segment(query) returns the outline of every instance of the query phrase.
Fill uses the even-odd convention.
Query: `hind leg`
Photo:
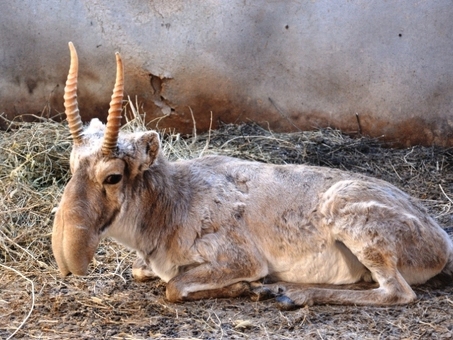
[[[262,300],[277,296],[277,301],[281,309],[288,310],[306,305],[321,304],[362,305],[394,305],[410,303],[416,299],[416,295],[409,285],[398,271],[396,267],[396,263],[390,258],[386,261],[379,263],[373,262],[373,259],[362,258],[361,261],[368,267],[377,283],[378,287],[376,289],[376,283],[366,283],[362,282],[345,286],[304,284],[290,283],[281,282],[274,284],[260,286],[253,289],[252,300]],[[379,253],[375,254],[371,252],[371,256],[381,257]]]
[[[390,254],[383,253],[380,249],[374,248],[366,248],[356,254],[358,258],[370,271],[372,276],[376,283],[366,282],[341,286],[331,285],[302,284],[281,282],[273,284],[259,286],[254,288],[252,298],[254,300],[262,300],[277,296],[277,301],[281,309],[288,310],[306,305],[321,304],[362,305],[394,305],[410,303],[416,299],[416,295],[409,285],[398,270],[395,258]]]
[[[284,304],[292,305],[321,304],[378,305],[390,305],[405,304],[416,300],[416,295],[400,271],[398,267],[403,251],[395,239],[395,235],[389,235],[389,232],[396,229],[382,227],[382,221],[376,218],[368,210],[368,214],[363,214],[359,218],[346,221],[339,218],[335,220],[334,224],[341,222],[336,226],[332,226],[335,238],[344,244],[369,271],[373,280],[379,284],[378,288],[363,290],[324,288],[312,287],[299,289],[293,286],[285,291],[279,301]],[[414,264],[410,267],[414,271],[421,270]]]
[[[326,228],[335,241],[343,243],[369,271],[374,281],[380,284],[378,288],[366,290],[307,288],[298,288],[293,286],[285,291],[280,300],[289,305],[324,304],[391,305],[409,303],[417,298],[409,283],[422,283],[443,269],[446,257],[434,248],[443,242],[437,231],[438,227],[430,220],[429,216],[412,202],[410,197],[389,184],[381,182],[369,182],[358,180],[345,180],[335,184],[323,194],[317,209],[319,228]]]
[[[253,301],[261,301],[276,298],[279,300],[285,300],[285,293],[291,291],[306,291],[310,289],[335,290],[370,290],[380,287],[376,282],[359,281],[358,283],[337,285],[331,284],[307,284],[283,282],[279,282],[268,284],[257,282],[251,283],[251,292],[250,296]]]
[[[318,304],[362,305],[393,305],[410,303],[416,299],[416,295],[398,271],[388,268],[378,268],[379,274],[375,271],[374,274],[380,287],[367,290],[343,289],[312,287],[299,286],[292,284],[287,287],[283,284],[280,289],[284,291],[277,299],[281,309],[291,309],[300,306]]]

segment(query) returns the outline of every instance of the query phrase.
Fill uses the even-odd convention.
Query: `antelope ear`
[[[144,170],[148,168],[153,164],[156,159],[159,152],[160,146],[160,141],[158,133],[154,131],[148,131],[136,138],[136,148],[141,167]]]

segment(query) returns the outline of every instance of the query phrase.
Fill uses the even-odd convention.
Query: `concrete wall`
[[[80,57],[79,100],[82,115],[87,119],[93,116],[105,117],[114,81],[115,65],[114,51],[121,51],[125,64],[127,93],[142,103],[149,119],[166,115],[158,126],[175,128],[184,133],[192,130],[192,122],[189,105],[194,112],[199,130],[208,128],[212,111],[214,126],[218,121],[235,122],[253,120],[277,130],[306,129],[328,126],[339,128],[348,133],[360,131],[365,135],[380,136],[403,145],[416,144],[453,145],[453,4],[451,0],[413,1],[352,1],[192,0],[112,0],[10,0],[2,4],[0,16],[0,111],[10,117],[26,113],[63,112],[62,95],[69,62],[68,41],[74,42]]]

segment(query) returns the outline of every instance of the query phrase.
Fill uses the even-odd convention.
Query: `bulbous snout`
[[[91,230],[78,216],[80,215],[64,207],[64,200],[56,212],[54,221],[52,237],[52,250],[62,277],[70,274],[79,275],[86,275],[89,264],[94,256],[94,254],[99,243],[100,239],[95,230]]]

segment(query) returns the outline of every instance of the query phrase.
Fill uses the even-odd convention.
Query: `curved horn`
[[[69,127],[70,132],[72,136],[74,144],[78,145],[82,143],[82,136],[83,126],[79,112],[77,100],[77,88],[78,66],[78,58],[77,53],[73,44],[70,41],[68,44],[69,46],[71,59],[70,60],[70,67],[64,91],[64,100],[65,112],[67,119]]]
[[[107,156],[116,150],[119,131],[121,124],[121,119],[122,103],[124,88],[124,74],[122,60],[120,54],[116,51],[117,72],[116,76],[116,80],[113,92],[111,99],[110,106],[108,113],[107,123],[103,142],[102,151],[103,155]]]

